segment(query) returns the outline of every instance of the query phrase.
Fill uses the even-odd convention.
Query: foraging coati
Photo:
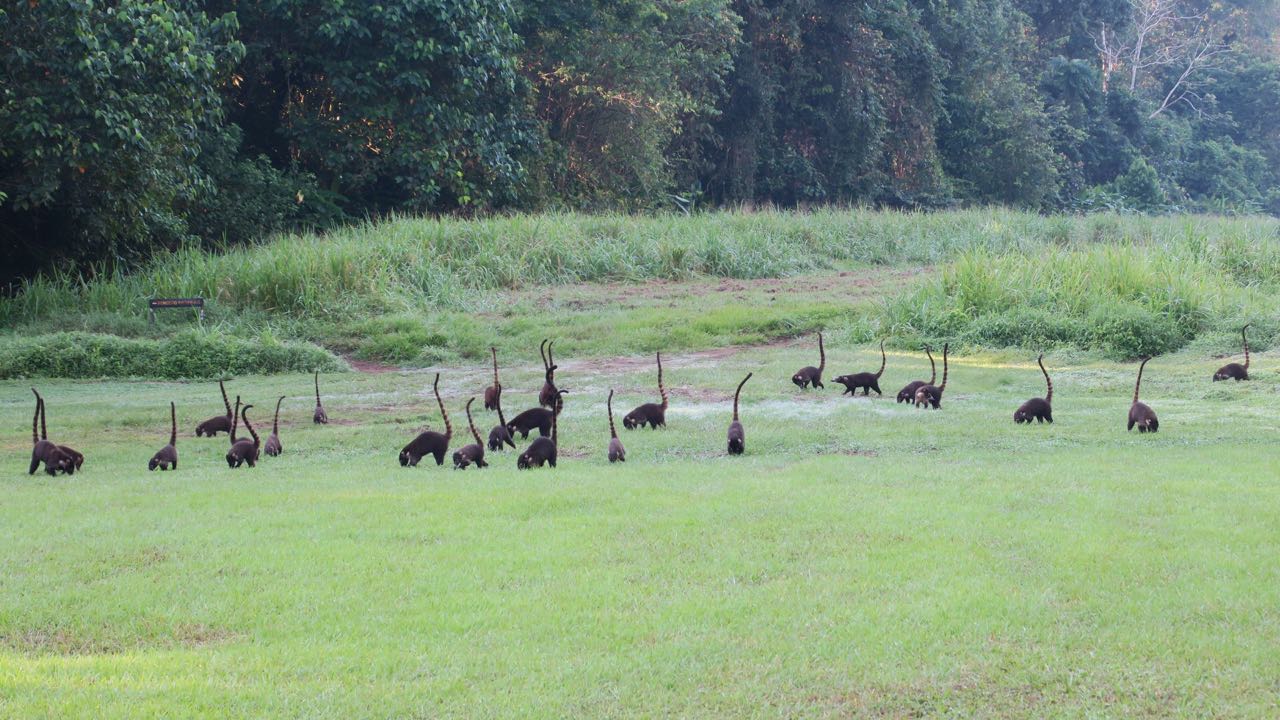
[[[470,430],[476,442],[465,446],[453,454],[452,458],[455,469],[464,469],[473,463],[478,469],[489,466],[484,459],[484,449],[483,442],[474,424],[470,409],[475,398],[471,397],[466,404],[466,413]]]
[[[260,439],[247,417],[247,411],[255,406],[246,403],[239,411],[238,417],[242,420],[245,427],[250,433],[252,440],[242,438],[235,441],[226,455],[229,468],[237,468],[246,463],[251,467],[255,467],[259,456],[261,444]],[[232,433],[234,437],[235,422],[234,419]],[[239,405],[239,396],[236,403]]]
[[[839,376],[833,381],[846,387],[845,392],[852,395],[856,394],[856,389],[860,388],[864,389],[864,396],[874,389],[878,395],[882,395],[878,382],[884,371],[886,364],[886,358],[884,350],[884,341],[882,340],[880,346],[882,357],[882,363],[879,370],[874,373],[866,372],[849,375]]]
[[[936,379],[936,366],[933,358],[931,354],[931,348],[926,344],[924,349],[929,359],[931,366],[931,378],[927,381],[917,380],[909,383],[901,389],[897,395],[897,403],[913,403],[916,392],[919,388],[928,385],[932,385]]]
[[[43,400],[33,387],[36,398],[36,405],[33,417],[33,449],[31,461],[29,468],[29,475],[34,473],[42,462],[45,467],[45,471],[49,476],[54,476],[59,472],[74,474],[75,467],[71,457],[66,454],[54,443],[47,440],[47,430],[46,437],[42,437],[37,432],[37,424],[42,419]]]
[[[1245,361],[1243,365],[1236,363],[1230,363],[1218,369],[1213,376],[1213,381],[1233,379],[1237,381],[1244,380],[1249,380],[1248,371],[1250,363],[1250,357],[1246,331],[1250,324],[1246,324],[1241,330]]]
[[[1158,432],[1159,422],[1155,412],[1147,405],[1139,401],[1139,394],[1143,371],[1150,358],[1144,358],[1141,363],[1135,386],[1133,401],[1128,416],[1128,423],[1127,430],[1131,431],[1136,425],[1141,433],[1152,432]]]
[[[513,438],[518,432],[522,439],[527,438],[531,430],[538,428],[540,437],[548,437],[553,429],[555,411],[537,406],[519,414],[506,424],[509,435]],[[556,396],[558,401],[563,394],[567,393],[568,389],[559,389]]]
[[[487,387],[484,392],[484,408],[491,411],[496,410],[500,400],[501,386],[498,376],[498,365],[496,355],[496,347],[491,347],[491,351],[493,358],[493,364],[494,382],[493,386]]]
[[[1053,386],[1050,378],[1043,364],[1043,353],[1041,353],[1037,361],[1046,381],[1047,389],[1045,398],[1033,398],[1025,402],[1015,411],[1013,418],[1016,424],[1030,423],[1034,420],[1042,423],[1046,421],[1053,424],[1051,403],[1053,395]]]
[[[443,464],[452,435],[452,427],[446,409],[438,391],[439,373],[437,373],[433,384],[433,388],[445,425],[446,430],[444,434],[429,430],[421,433],[401,450],[399,454],[399,461],[402,466],[415,467],[422,458],[428,455],[434,456],[438,466]]]
[[[148,463],[148,470],[153,471],[158,468],[162,471],[166,471],[171,468],[176,470],[178,466],[178,455],[176,449],[176,405],[171,401],[171,433],[168,445],[156,452]]]
[[[83,454],[66,445],[54,443],[59,452],[66,457],[67,461],[64,466],[64,472],[71,474],[81,469],[85,459]],[[37,404],[40,415],[40,421],[41,439],[47,440],[46,413],[46,405],[42,397],[32,388],[37,398]]]
[[[282,445],[278,435],[278,422],[280,407],[283,400],[287,396],[279,396],[273,420],[273,427],[272,432],[265,444],[264,449],[265,454],[272,457],[279,456],[282,452]]]
[[[501,408],[500,399],[500,385],[498,396],[495,400],[495,405],[499,418],[499,424],[490,430],[488,438],[488,449],[491,451],[502,451],[504,444],[509,446],[514,449],[516,447]]]
[[[318,383],[318,370],[315,373],[315,386],[316,406],[313,415],[313,423],[318,424],[327,424],[329,420],[326,413],[322,407]]]
[[[916,391],[914,403],[918,409],[927,405],[935,409],[939,409],[946,386],[948,377],[948,355],[949,343],[944,343],[944,350],[943,354],[944,370],[941,385],[936,386],[929,384],[919,387]]]
[[[543,359],[545,378],[544,384],[539,393],[539,403],[540,407],[553,408],[559,397],[554,381],[554,373],[558,366],[554,364],[552,356],[552,346],[554,341],[544,339],[539,349]]]
[[[648,403],[640,405],[623,417],[624,428],[630,430],[639,428],[648,423],[652,430],[665,425],[665,412],[669,406],[669,399],[663,381],[663,374],[660,351],[657,353],[658,383],[661,399],[661,403]]]
[[[549,464],[552,468],[556,467],[557,455],[557,417],[563,406],[562,395],[565,391],[559,390],[556,396],[551,418],[551,434],[550,438],[543,436],[534,439],[526,451],[519,456],[517,462],[518,469],[527,469],[535,467],[541,467],[545,464]]]
[[[620,462],[625,462],[625,450],[616,432],[611,402],[615,391],[611,388],[609,394],[607,402],[607,408],[611,438],[608,447],[608,458],[611,463]]]
[[[811,385],[815,388],[824,388],[822,381],[822,374],[825,368],[825,354],[823,344],[823,337],[821,332],[818,332],[818,339],[820,354],[820,363],[817,368],[810,366],[802,368],[793,375],[792,380],[799,388],[805,389]]]
[[[224,415],[212,417],[198,424],[195,431],[197,437],[207,436],[214,437],[219,432],[230,432],[234,421],[234,417],[231,405],[228,399],[223,380],[219,380],[219,384],[226,411]]]
[[[752,377],[753,373],[750,373],[741,381],[735,392],[734,401],[733,418],[727,434],[728,440],[728,452],[732,455],[738,455],[743,454],[745,447],[745,435],[743,426],[739,418],[739,401],[740,391],[747,381]]]

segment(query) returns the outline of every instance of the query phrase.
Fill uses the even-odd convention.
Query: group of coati
[[[546,338],[540,346],[545,381],[538,394],[538,406],[525,410],[508,421],[504,414],[496,348],[491,348],[493,363],[493,384],[484,390],[484,409],[498,413],[498,424],[490,430],[486,444],[476,427],[471,410],[475,397],[469,398],[464,408],[473,442],[457,450],[451,456],[455,469],[489,467],[484,453],[516,448],[515,436],[526,440],[534,429],[539,434],[517,458],[518,469],[557,465],[558,421],[568,389],[556,387],[552,340]],[[197,437],[214,437],[221,432],[229,433],[230,446],[225,457],[229,468],[255,467],[262,453],[274,457],[284,452],[279,433],[280,408],[285,396],[277,398],[271,434],[263,444],[247,414],[255,406],[236,397],[234,409],[228,397],[224,381],[219,381],[225,412],[199,423],[194,430]],[[28,474],[34,474],[42,464],[47,475],[73,474],[83,468],[84,454],[48,439],[45,400],[33,387],[36,403],[32,427],[33,451]],[[454,430],[439,390],[439,373],[432,384],[445,431],[423,430],[398,453],[401,466],[414,467],[426,456],[433,457],[437,465],[444,465]],[[909,381],[896,395],[897,403],[912,403],[918,408],[940,409],[948,378],[949,344],[944,344],[942,383],[935,385],[937,374],[931,346],[922,346],[931,366],[930,379]],[[643,403],[622,417],[622,425],[629,430],[665,427],[669,398],[663,377],[661,352],[655,354],[660,402]],[[1040,355],[1036,361],[1046,381],[1046,395],[1025,401],[1013,414],[1015,424],[1052,423],[1053,383]],[[1154,409],[1139,400],[1143,373],[1150,357],[1140,363],[1126,429],[1138,428],[1140,433],[1159,432],[1159,421]],[[834,379],[852,396],[861,388],[865,397],[873,390],[882,395],[879,384],[887,363],[883,340],[880,345],[881,363],[877,371],[843,375]],[[727,432],[727,452],[735,456],[745,453],[745,433],[739,412],[740,393],[753,374],[748,372],[735,389],[732,419]],[[170,403],[171,430],[168,443],[153,455],[148,463],[148,470],[178,469],[176,404]],[[818,333],[819,365],[800,368],[791,379],[801,389],[824,388],[822,381],[826,358],[822,334]],[[1250,357],[1246,325],[1241,329],[1245,363],[1230,363],[1215,371],[1212,380],[1249,380]],[[611,387],[606,404],[610,436],[606,455],[611,463],[626,461],[626,452],[616,430],[612,405],[614,391]],[[320,398],[319,373],[315,372],[314,424],[329,423]],[[250,437],[236,436],[241,423]]]

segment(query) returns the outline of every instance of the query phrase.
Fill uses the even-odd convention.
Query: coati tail
[[[225,389],[224,381],[220,378],[219,383],[220,389],[227,415],[233,415],[233,411]]]
[[[927,384],[932,385],[936,380],[936,365],[932,355],[930,346],[926,344],[924,347],[926,354],[930,360],[931,368],[931,374],[930,379]]]
[[[253,439],[253,444],[256,450],[260,445],[260,440],[255,430],[252,426],[247,416],[247,410],[255,406],[251,404],[246,404],[240,411],[243,421],[245,427],[248,431]]]
[[[33,393],[35,393],[36,397],[35,410],[33,416],[32,434],[33,436],[33,445],[38,444],[40,439],[38,434],[37,427],[38,421],[40,417],[41,401],[37,392],[32,388]]]
[[[944,370],[942,382],[938,387],[940,393],[945,390],[947,384],[948,374],[948,355],[949,343],[944,343],[944,350],[943,354]]]
[[[875,374],[875,376],[878,380],[882,375],[886,366],[886,358],[884,348],[884,340],[882,340],[880,344],[880,348],[882,356],[882,363],[879,369]]]
[[[317,406],[319,406],[321,403],[319,388],[318,383],[318,369],[315,373],[315,393]]]
[[[279,413],[282,401],[287,396],[280,396],[278,399],[273,420],[273,434],[278,434],[278,423]]]
[[[1249,348],[1246,331],[1250,324],[1246,324],[1242,329],[1242,339],[1245,358],[1244,368],[1247,372],[1250,364],[1250,357]]]
[[[230,435],[230,441],[231,445],[235,445],[237,429],[240,413],[241,399],[238,395],[235,404],[235,410],[232,417],[232,423]]]
[[[494,383],[495,388],[499,387],[498,370],[498,364],[496,354],[496,347],[491,347],[491,351],[493,359]]]
[[[1139,395],[1143,372],[1146,365],[1150,358],[1148,357],[1142,360],[1136,382],[1133,398],[1133,403],[1136,404],[1139,400]]]
[[[661,361],[661,355],[659,351],[657,354],[658,382],[661,399],[662,399],[661,406],[664,411],[669,407],[669,401],[663,380],[663,371]]]
[[[442,414],[446,429],[445,436],[447,440],[452,437],[452,429],[448,414],[438,390],[439,373],[436,373],[433,388],[438,404]]]
[[[609,424],[611,436],[613,438],[617,438],[616,428],[612,411],[612,398],[614,394],[614,391],[611,387],[607,402],[607,407],[609,419]],[[33,426],[33,434],[34,432],[34,424]]]
[[[171,400],[171,434],[169,444],[171,446],[176,446],[176,439],[177,435],[176,428],[176,408],[175,403]]]
[[[733,413],[733,421],[739,421],[739,400],[741,389],[745,384],[753,375],[753,373],[749,373],[740,383],[735,391]]]
[[[818,338],[820,354],[820,363],[818,367],[819,374],[825,369],[825,354],[823,340],[823,336],[821,332],[818,333]]]
[[[540,356],[542,360],[544,368],[544,371],[549,368],[549,362],[548,362],[545,349],[549,339],[544,339],[540,344]]]
[[[34,388],[31,388],[37,399],[37,405],[36,409],[40,425],[40,439],[47,439],[46,414],[44,400]],[[33,418],[33,440],[35,440],[35,422]]]
[[[469,427],[472,434],[476,441],[477,445],[483,447],[484,443],[477,430],[472,419],[471,410],[471,406],[475,398],[471,396],[466,405],[466,413]]]
[[[498,396],[495,401],[496,408],[499,418],[500,424],[504,426],[506,425],[505,417],[504,417],[500,402],[501,392],[501,387],[500,383],[496,385],[499,391]]]
[[[1053,385],[1049,375],[1042,362],[1043,356],[1043,352],[1038,359],[1038,363],[1046,380],[1047,390],[1045,400],[1051,404],[1053,395]]]

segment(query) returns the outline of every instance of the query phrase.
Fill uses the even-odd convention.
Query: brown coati
[[[1052,410],[1051,406],[1053,394],[1053,386],[1049,375],[1043,364],[1043,353],[1040,353],[1037,362],[1045,377],[1047,389],[1045,398],[1032,398],[1021,405],[1015,412],[1013,418],[1016,424],[1030,423],[1034,420],[1041,423],[1046,422],[1053,423]]]
[[[617,434],[612,411],[612,398],[615,392],[611,387],[607,401],[607,408],[611,438],[608,447],[608,458],[611,463],[620,462],[625,462],[625,450]]]
[[[226,458],[229,468],[237,468],[247,463],[250,468],[255,467],[259,457],[261,444],[260,439],[250,422],[246,412],[255,406],[247,404],[239,409],[239,417],[250,434],[252,440],[242,438],[235,441],[227,453]],[[233,436],[235,428],[235,423],[233,419]]]
[[[882,340],[880,346],[882,357],[882,363],[879,370],[874,373],[866,372],[849,375],[839,376],[833,381],[846,387],[845,393],[855,395],[858,388],[863,388],[865,397],[873,389],[880,395],[882,395],[878,382],[884,371],[886,364],[886,358],[884,350],[884,341]]]
[[[230,432],[234,419],[232,408],[227,396],[224,381],[219,379],[219,385],[226,412],[222,415],[213,417],[198,424],[195,431],[197,437],[214,437],[219,432]]]
[[[940,409],[942,398],[947,384],[948,374],[948,355],[949,343],[944,343],[943,361],[944,365],[944,371],[941,384],[937,386],[931,384],[923,385],[916,390],[915,401],[916,408],[930,406],[934,409]]]
[[[64,472],[72,474],[82,468],[85,458],[83,454],[66,445],[54,443],[56,447],[67,459]],[[41,438],[47,440],[46,413],[46,404],[42,397],[36,392],[40,417]]]
[[[327,424],[329,420],[325,411],[322,407],[318,382],[318,370],[315,373],[315,386],[316,406],[313,415],[313,424]]]
[[[509,446],[513,449],[516,447],[501,408],[500,397],[500,391],[494,405],[499,417],[499,424],[490,430],[488,437],[488,449],[491,451],[500,451],[504,449],[504,444]]]
[[[171,468],[176,470],[178,466],[178,455],[176,449],[176,405],[171,401],[171,433],[168,445],[156,452],[148,463],[148,470],[153,471],[158,468],[162,471],[166,471]]]
[[[517,466],[521,470],[536,467],[542,467],[546,464],[553,468],[556,468],[558,439],[557,432],[557,417],[563,406],[562,396],[565,391],[561,390],[557,392],[551,417],[551,434],[550,438],[543,436],[534,439],[528,448],[518,457]]]
[[[929,381],[917,380],[909,383],[901,389],[897,395],[897,403],[913,403],[915,398],[916,391],[921,387],[927,385],[932,385],[936,379],[936,365],[931,354],[931,348],[926,344],[923,348],[929,359],[931,367],[931,375]]]
[[[1236,363],[1230,363],[1217,370],[1213,376],[1213,381],[1233,379],[1237,381],[1245,380],[1249,380],[1248,371],[1250,363],[1250,357],[1246,331],[1250,324],[1246,324],[1241,331],[1245,361],[1243,365]]]
[[[74,474],[75,468],[72,458],[66,454],[54,443],[47,439],[47,430],[43,438],[37,431],[37,425],[43,416],[43,400],[36,390],[31,388],[36,397],[35,412],[33,416],[33,449],[31,461],[29,468],[29,475],[35,473],[41,463],[43,463],[47,474],[54,477],[59,471],[68,474]]]
[[[554,381],[554,373],[558,366],[554,364],[552,353],[552,346],[554,341],[544,339],[540,348],[540,353],[543,357],[545,380],[539,394],[539,403],[540,407],[553,408],[559,397]]]
[[[1158,432],[1159,422],[1155,412],[1147,405],[1139,401],[1139,392],[1144,368],[1150,358],[1144,358],[1141,363],[1135,386],[1133,401],[1128,414],[1128,423],[1127,430],[1131,431],[1136,425],[1141,433],[1152,432]]]
[[[555,411],[539,407],[527,410],[519,414],[506,424],[507,431],[513,439],[518,432],[522,440],[526,438],[533,429],[538,428],[540,437],[547,437],[553,429]],[[569,391],[566,389],[557,389],[557,399]]]
[[[279,396],[273,420],[273,426],[272,431],[264,446],[263,452],[267,455],[272,457],[279,456],[282,452],[282,445],[278,433],[278,422],[280,407],[283,400],[287,396]]]
[[[820,355],[820,363],[818,367],[807,366],[799,370],[793,375],[792,380],[800,389],[807,389],[810,385],[814,388],[824,388],[822,381],[822,374],[825,368],[825,353],[823,343],[823,337],[821,331],[818,334],[818,340]]]
[[[443,465],[444,461],[452,435],[452,427],[446,410],[438,389],[439,373],[437,373],[433,384],[433,388],[446,428],[444,434],[429,430],[421,433],[401,450],[399,456],[399,461],[402,466],[415,467],[424,456],[431,455],[435,458],[437,465]]]
[[[464,469],[473,463],[478,469],[487,467],[488,463],[484,459],[484,447],[483,442],[474,424],[471,413],[471,406],[475,398],[471,397],[466,404],[466,413],[470,430],[476,442],[465,446],[453,454],[452,458],[455,469]]]
[[[732,455],[742,455],[745,449],[745,435],[743,426],[739,418],[739,397],[742,388],[754,373],[749,373],[741,382],[735,391],[733,411],[733,418],[728,430],[728,452]]]
[[[640,405],[624,416],[623,421],[624,428],[631,430],[640,428],[647,424],[653,429],[657,429],[660,425],[665,427],[665,412],[669,406],[669,399],[663,381],[663,372],[660,352],[657,353],[658,385],[661,399],[661,403],[648,403]]]
[[[498,370],[498,364],[496,356],[496,347],[491,347],[491,351],[493,358],[493,366],[494,384],[484,390],[484,409],[491,411],[496,410],[500,401],[500,396],[502,387],[499,381]]]

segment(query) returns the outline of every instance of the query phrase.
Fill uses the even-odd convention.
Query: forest
[[[160,251],[189,246],[222,248],[293,230],[316,230],[392,215],[475,215],[539,210],[692,212],[717,207],[852,205],[920,210],[995,205],[1045,212],[1143,212],[1280,213],[1280,10],[1269,0],[890,0],[876,2],[729,0],[387,0],[351,3],[298,0],[25,0],[0,6],[0,239],[9,283],[54,268],[130,267]]]

